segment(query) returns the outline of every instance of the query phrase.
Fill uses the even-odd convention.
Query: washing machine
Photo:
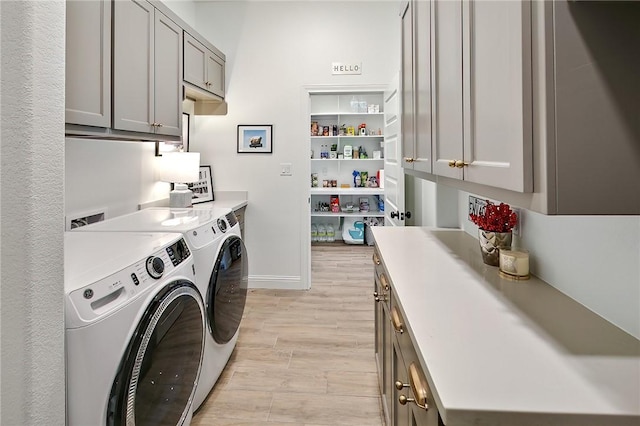
[[[64,237],[65,295],[66,390],[67,422],[68,426],[167,425],[189,425],[193,411],[192,403],[201,368],[206,332],[204,303],[196,286],[193,256],[181,233],[135,233],[67,232]]]
[[[239,223],[230,208],[189,208],[185,209],[149,208],[76,229],[79,231],[155,231],[181,232],[193,254],[196,273],[196,285],[204,298],[206,326],[205,346],[201,373],[193,400],[194,411],[200,407],[212,389],[226,365],[237,342],[240,322],[244,311],[248,285],[248,261],[245,247],[241,237]]]

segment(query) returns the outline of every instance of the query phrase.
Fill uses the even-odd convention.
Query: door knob
[[[391,218],[399,218],[400,216],[399,212],[395,211],[396,212],[391,212],[390,214]]]
[[[406,218],[406,219],[410,219],[411,217],[411,213],[412,212],[408,211],[405,213],[400,213],[400,219],[403,220]]]

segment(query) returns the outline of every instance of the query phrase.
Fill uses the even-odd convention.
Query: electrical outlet
[[[469,194],[469,206],[468,218],[471,222],[470,216],[473,214],[476,215],[480,215],[483,213],[486,206],[486,199],[480,199]]]
[[[280,166],[280,175],[283,176],[292,176],[292,164],[290,163],[281,163]]]

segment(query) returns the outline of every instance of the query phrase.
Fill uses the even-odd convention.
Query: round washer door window
[[[224,241],[217,257],[210,280],[207,298],[207,317],[212,336],[217,343],[222,344],[229,342],[237,332],[244,310],[246,299],[248,283],[248,262],[245,247],[242,239],[234,235]]]
[[[191,282],[180,280],[166,286],[152,301],[135,331],[134,336],[128,347],[113,385],[108,406],[107,425],[150,426],[169,425],[174,426],[182,424],[191,410],[190,404],[200,371],[204,344],[204,310],[199,292]]]

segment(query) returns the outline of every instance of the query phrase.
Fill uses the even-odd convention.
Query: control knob
[[[227,228],[227,224],[225,220],[221,218],[220,217],[217,221],[218,226],[221,232],[226,232]]]
[[[159,279],[163,274],[165,266],[164,265],[164,261],[159,257],[152,256],[147,259],[146,263],[146,267],[147,271],[151,277],[155,279]]]

